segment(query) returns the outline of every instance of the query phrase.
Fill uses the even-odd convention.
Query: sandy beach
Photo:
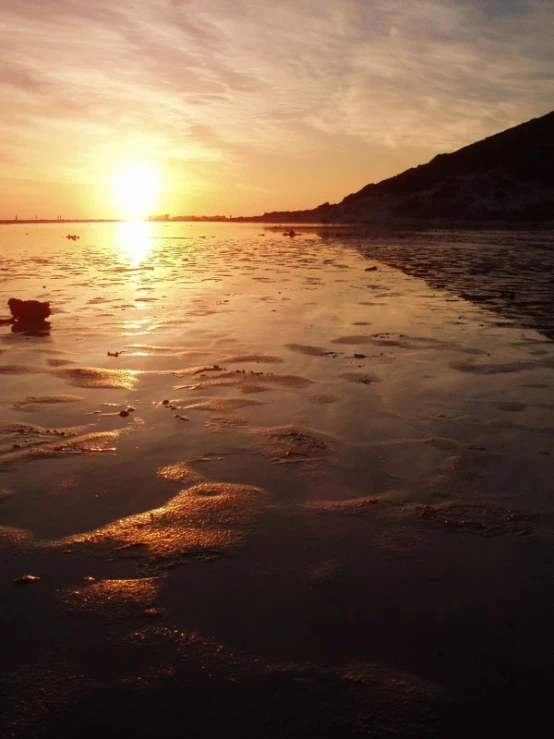
[[[79,241],[67,240],[67,226],[5,226],[0,229],[0,318],[9,318],[9,297],[51,301],[50,325],[36,333],[0,325],[0,564],[2,662],[0,736],[28,738],[90,736],[383,737],[547,736],[551,720],[554,601],[554,322],[554,236],[550,233],[436,233],[365,239],[339,232],[299,229],[294,237],[256,225],[123,223],[78,225]]]

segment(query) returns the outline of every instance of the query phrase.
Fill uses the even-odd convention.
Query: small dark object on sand
[[[296,236],[296,232],[292,229],[287,232],[284,232],[283,236],[284,235],[292,238]]]
[[[42,324],[51,314],[49,302],[41,302],[34,300],[21,300],[11,297],[8,301],[8,305],[14,321],[22,324],[31,325]]]
[[[73,234],[67,234],[65,238],[69,240],[71,240],[75,241],[79,239],[80,239],[79,235]]]
[[[376,266],[372,266],[364,269],[366,270],[364,271],[368,272],[377,271],[377,267]]]
[[[29,584],[37,582],[41,579],[39,576],[27,574],[17,578],[12,582],[15,584]]]
[[[153,608],[147,608],[142,611],[141,615],[144,617],[151,618],[155,618],[160,617],[164,614],[159,609]]]

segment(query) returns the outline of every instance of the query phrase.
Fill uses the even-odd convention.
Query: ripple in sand
[[[402,510],[406,501],[405,493],[395,490],[381,491],[378,496],[368,496],[352,498],[341,500],[310,500],[302,504],[302,508],[307,512],[322,515],[367,518],[385,510],[389,516],[393,509]]]
[[[337,502],[310,502],[303,505],[304,509],[311,512],[319,514],[338,515],[361,517],[369,516],[373,512],[374,506],[380,502],[379,498],[369,497],[371,498],[361,498]]]
[[[285,346],[292,351],[303,354],[309,356],[322,356],[335,355],[336,352],[327,350],[321,347],[315,346],[292,343]]]
[[[338,344],[353,345],[367,343],[372,341],[372,337],[368,335],[351,335],[337,338],[332,340],[332,343]]]
[[[195,358],[199,357],[206,356],[212,353],[212,352],[204,350],[184,350],[176,352],[176,356],[180,358]]]
[[[314,429],[292,425],[287,425],[253,430],[252,434],[255,440],[255,448],[265,456],[269,457],[274,462],[280,464],[290,464],[301,463],[313,466],[335,462],[333,454],[337,444],[337,438],[330,435]]]
[[[339,397],[331,394],[318,394],[310,396],[310,399],[315,402],[321,404],[328,404],[337,402],[341,399]]]
[[[246,363],[266,363],[268,364],[281,363],[284,361],[279,357],[271,355],[257,354],[245,354],[243,355],[238,355],[227,357],[220,361],[227,364]]]
[[[110,432],[97,432],[86,434],[61,441],[58,437],[50,443],[43,443],[46,441],[43,436],[39,445],[32,441],[28,445],[21,448],[3,453],[4,450],[0,451],[0,469],[13,467],[17,463],[50,458],[57,458],[69,456],[105,452],[114,452],[115,448],[111,446],[120,432],[112,431]],[[51,434],[59,436],[60,432],[52,429]]]
[[[240,414],[235,412],[235,413],[219,416],[212,416],[206,424],[205,423],[206,428],[213,432],[222,432],[231,429],[239,428],[248,425],[248,419],[244,414]]]
[[[53,358],[47,360],[47,364],[52,367],[63,367],[75,364],[74,360],[59,358]]]
[[[211,352],[204,350],[184,350],[174,347],[150,345],[146,344],[131,344],[126,347],[124,351],[127,356],[145,356],[161,354],[183,358],[189,358],[205,356]]]
[[[363,372],[350,372],[346,373],[343,373],[339,375],[341,378],[346,380],[350,382],[358,383],[367,385],[372,384],[379,381],[379,378],[375,375],[371,373]]]
[[[302,388],[313,384],[313,380],[295,375],[281,375],[279,374],[239,370],[233,370],[229,372],[223,373],[215,378],[207,379],[193,385],[178,386],[174,389],[187,389],[192,390],[207,389],[215,387],[234,387],[241,390],[244,393],[262,392],[268,389],[263,385],[278,385],[290,388]]]
[[[516,373],[536,367],[535,363],[525,362],[495,363],[478,363],[469,361],[450,362],[450,367],[459,371],[474,374],[479,374],[486,375]]]
[[[427,444],[443,451],[455,451],[460,453],[467,450],[467,445],[451,438],[434,436],[423,439],[423,443]]]
[[[12,374],[39,373],[45,370],[27,365],[13,365],[0,365],[0,374]]]
[[[207,372],[222,372],[226,369],[216,364],[207,366],[204,365],[178,370],[173,371],[172,374],[178,377],[183,376],[188,376],[201,375]]]
[[[416,513],[423,519],[432,521],[447,528],[485,536],[494,536],[510,534],[514,535],[526,535],[532,533],[530,522],[536,518],[538,514],[532,514],[516,509],[506,509],[495,506],[475,505],[447,504],[442,506],[419,506],[415,508]]]
[[[87,301],[88,306],[89,305],[93,305],[102,304],[113,302],[115,301],[115,298],[110,298],[99,296],[97,296]]]
[[[11,407],[15,409],[30,410],[34,409],[43,405],[62,404],[80,402],[84,401],[84,398],[80,396],[60,394],[61,395],[33,396],[29,396],[21,401],[17,401],[11,404]]]
[[[256,381],[263,384],[274,384],[290,388],[303,388],[308,386],[314,384],[314,381],[304,377],[296,375],[285,375],[270,373],[252,373]]]
[[[61,369],[54,371],[54,374],[64,378],[71,384],[78,387],[91,388],[120,389],[133,389],[139,373],[135,371],[127,370],[115,370],[78,367],[74,368]]]
[[[239,408],[264,404],[260,401],[239,396],[237,397],[218,397],[209,399],[205,401],[185,406],[185,410],[199,410],[212,411],[221,413],[232,412]]]
[[[28,531],[11,527],[4,526],[0,526],[0,545],[6,545],[10,547],[21,547],[25,546],[27,548],[33,544],[33,540]]]
[[[250,381],[224,378],[219,377],[218,379],[205,380],[194,384],[188,385],[175,386],[174,390],[184,390],[197,391],[210,390],[216,387],[231,387],[240,391],[246,394],[266,392],[269,388],[260,385]],[[180,401],[174,401],[175,403]]]
[[[205,308],[207,309],[199,309],[188,311],[184,315],[190,316],[201,317],[205,317],[217,314],[222,311],[218,311]]]
[[[183,410],[198,410],[202,411],[215,412],[219,414],[211,417],[205,425],[210,431],[223,431],[230,428],[234,428],[247,425],[248,423],[248,417],[244,414],[239,412],[238,409],[247,406],[260,405],[260,402],[243,398],[239,397],[220,398],[212,398],[204,402],[186,405]],[[172,408],[183,400],[173,401]]]
[[[57,436],[74,436],[82,432],[89,427],[83,426],[60,428],[47,428],[35,424],[20,422],[0,422],[0,436],[11,435],[48,436],[48,435]]]
[[[265,500],[265,494],[258,488],[227,483],[202,483],[182,491],[160,508],[123,518],[93,531],[59,540],[54,544],[63,548],[79,544],[112,546],[115,552],[147,559],[150,563],[170,563],[182,557],[197,557],[202,559],[218,557],[243,542],[249,528],[260,514]]]
[[[83,611],[100,613],[111,618],[127,617],[140,614],[144,609],[151,608],[157,600],[160,590],[160,578],[156,577],[110,580],[104,580],[87,585],[81,588],[63,591],[61,595],[64,605],[71,611]]]
[[[498,401],[491,401],[491,405],[501,410],[509,412],[521,412],[527,408],[527,404],[519,402],[511,401]]]
[[[130,352],[147,353],[167,353],[171,354],[175,352],[175,349],[171,347],[161,346],[142,344],[131,344],[127,346],[126,352]]]

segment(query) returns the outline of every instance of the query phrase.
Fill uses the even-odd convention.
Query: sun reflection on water
[[[139,267],[147,258],[152,248],[153,243],[150,237],[150,224],[142,221],[129,221],[116,224],[116,243],[121,255],[122,256],[129,259],[131,267]]]

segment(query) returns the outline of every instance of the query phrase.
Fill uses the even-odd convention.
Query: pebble
[[[17,578],[13,582],[13,584],[29,584],[37,582],[40,580],[40,577],[35,575],[30,574],[26,574]]]
[[[143,617],[147,617],[151,618],[160,617],[163,615],[161,611],[155,608],[148,608],[143,610],[141,614]]]

